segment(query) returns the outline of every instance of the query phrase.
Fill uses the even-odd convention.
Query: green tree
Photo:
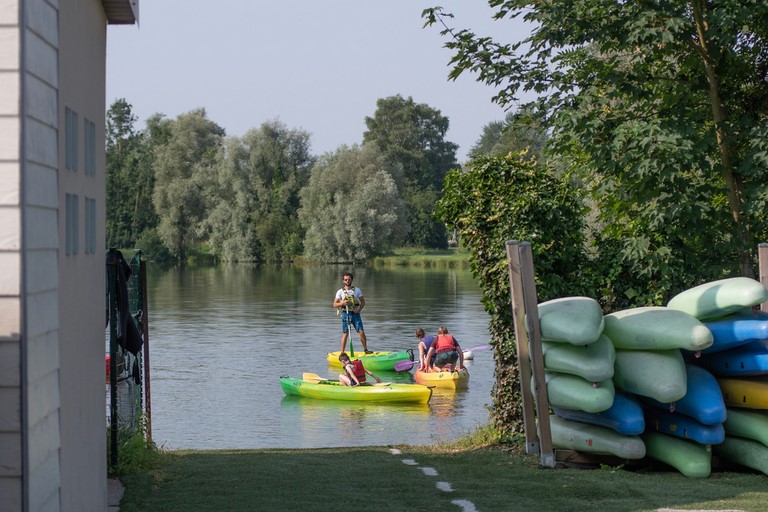
[[[241,138],[230,138],[219,153],[217,165],[217,178],[211,191],[212,207],[206,222],[210,242],[225,261],[288,261],[302,252],[303,231],[298,220],[298,211],[300,204],[300,190],[308,183],[309,170],[315,159],[310,153],[310,134],[301,130],[290,130],[280,121],[270,121],[247,133]]]
[[[305,255],[309,258],[325,262],[359,262],[384,253],[402,238],[407,228],[404,216],[403,203],[396,184],[402,177],[402,169],[385,158],[374,145],[355,146],[350,147],[342,146],[332,153],[325,153],[313,167],[309,183],[301,192],[302,207],[299,212],[299,219],[306,232],[305,241]]]
[[[225,134],[224,129],[208,119],[204,109],[197,109],[179,116],[168,124],[168,141],[155,147],[155,173],[156,179],[153,196],[153,202],[159,218],[157,233],[162,241],[175,257],[184,260],[190,248],[205,239],[204,221],[207,217],[210,207],[208,194],[212,188],[211,183],[215,178],[216,156]]]
[[[133,206],[140,196],[137,184],[137,172],[141,142],[141,134],[136,131],[135,126],[137,118],[133,113],[131,105],[123,98],[117,100],[110,106],[106,116],[106,235],[108,247],[132,247],[136,236],[136,224],[135,211]]]
[[[365,118],[367,129],[363,136],[364,144],[376,144],[384,156],[393,163],[403,167],[403,181],[398,184],[401,195],[405,197],[407,217],[411,229],[405,241],[406,245],[440,248],[447,247],[447,236],[443,225],[431,216],[431,209],[425,206],[443,188],[443,181],[448,170],[457,167],[456,155],[457,145],[444,139],[449,127],[449,120],[437,110],[425,104],[418,104],[410,97],[406,99],[397,95],[378,100],[374,116]]]
[[[501,432],[522,431],[519,402],[519,378],[515,346],[505,243],[510,240],[531,241],[536,272],[535,277],[539,299],[543,301],[566,295],[583,294],[579,264],[585,259],[583,233],[583,207],[578,194],[563,177],[531,160],[525,153],[510,153],[500,157],[481,157],[468,163],[465,170],[454,170],[447,174],[443,198],[438,202],[438,212],[449,227],[457,229],[463,244],[469,249],[471,271],[483,290],[483,303],[491,318],[489,327],[496,361],[496,380],[494,396],[494,422]]]
[[[515,43],[500,43],[465,30],[456,31],[446,25],[440,8],[423,11],[427,24],[442,22],[450,39],[445,45],[454,50],[452,79],[467,71],[477,72],[478,80],[499,87],[495,100],[504,105],[511,104],[523,90],[536,92],[552,132],[552,148],[593,192],[598,211],[599,236],[594,238],[615,247],[614,276],[629,270],[627,288],[641,288],[637,297],[661,299],[685,286],[738,269],[744,275],[753,275],[753,237],[766,235],[766,217],[762,213],[767,202],[768,136],[768,81],[764,80],[768,57],[768,4],[760,0],[691,0],[679,2],[623,2],[615,0],[553,0],[545,3],[531,0],[489,0],[499,19],[521,17],[531,23],[531,36]],[[683,283],[679,277],[696,280]]]
[[[485,156],[501,156],[513,152],[526,151],[529,157],[541,163],[545,160],[544,150],[548,137],[544,127],[535,117],[522,112],[509,112],[503,121],[493,121],[484,126],[480,137],[469,151],[468,156],[473,159]]]

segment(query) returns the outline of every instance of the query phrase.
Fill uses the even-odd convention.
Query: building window
[[[79,199],[78,195],[70,194],[66,194],[65,237],[65,255],[74,255],[78,253],[79,239]]]
[[[85,254],[92,254],[96,252],[96,199],[87,197],[85,199]]]
[[[65,165],[67,169],[73,170],[77,170],[79,165],[78,144],[79,140],[78,135],[78,114],[70,109],[65,107]]]
[[[84,166],[85,174],[89,176],[95,176],[96,170],[96,144],[95,142],[96,128],[94,123],[86,118],[84,121]]]

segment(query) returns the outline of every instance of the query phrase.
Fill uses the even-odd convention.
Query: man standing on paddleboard
[[[333,307],[340,309],[341,313],[342,328],[341,343],[341,353],[345,352],[346,345],[351,324],[359,334],[361,343],[366,354],[372,353],[367,346],[367,339],[363,329],[363,325],[360,313],[365,305],[365,300],[361,290],[352,285],[353,277],[352,273],[346,272],[343,275],[343,286],[336,293],[333,303]]]

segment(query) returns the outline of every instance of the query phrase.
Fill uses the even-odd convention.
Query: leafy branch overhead
[[[508,108],[517,102],[522,92],[535,91],[539,96],[528,109],[536,112],[551,133],[549,149],[592,195],[599,236],[617,240],[624,263],[646,278],[663,280],[666,272],[682,272],[687,276],[700,275],[700,267],[712,277],[738,269],[742,275],[752,275],[755,241],[764,240],[768,233],[764,209],[768,200],[768,43],[768,3],[761,0],[741,0],[665,2],[601,0],[489,1],[498,22],[527,26],[524,37],[516,41],[497,41],[451,25],[458,20],[438,7],[424,10],[425,26],[438,25],[446,39],[445,46],[453,51],[450,79],[468,71],[497,90],[494,100]]]

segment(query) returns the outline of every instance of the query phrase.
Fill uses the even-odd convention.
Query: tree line
[[[132,107],[125,99],[117,99],[107,111],[107,242],[110,247],[139,247],[155,259],[185,261],[204,247],[223,261],[288,262],[299,256],[325,262],[361,262],[397,247],[447,248],[446,226],[433,215],[436,201],[440,198],[445,174],[456,165],[457,144],[445,140],[450,121],[439,110],[398,95],[378,100],[373,117],[366,117],[362,145],[343,146],[319,156],[312,154],[310,133],[290,128],[279,121],[269,121],[239,137],[226,135],[225,130],[209,118],[202,107],[169,120],[159,113],[146,120],[146,128],[138,131]]]

